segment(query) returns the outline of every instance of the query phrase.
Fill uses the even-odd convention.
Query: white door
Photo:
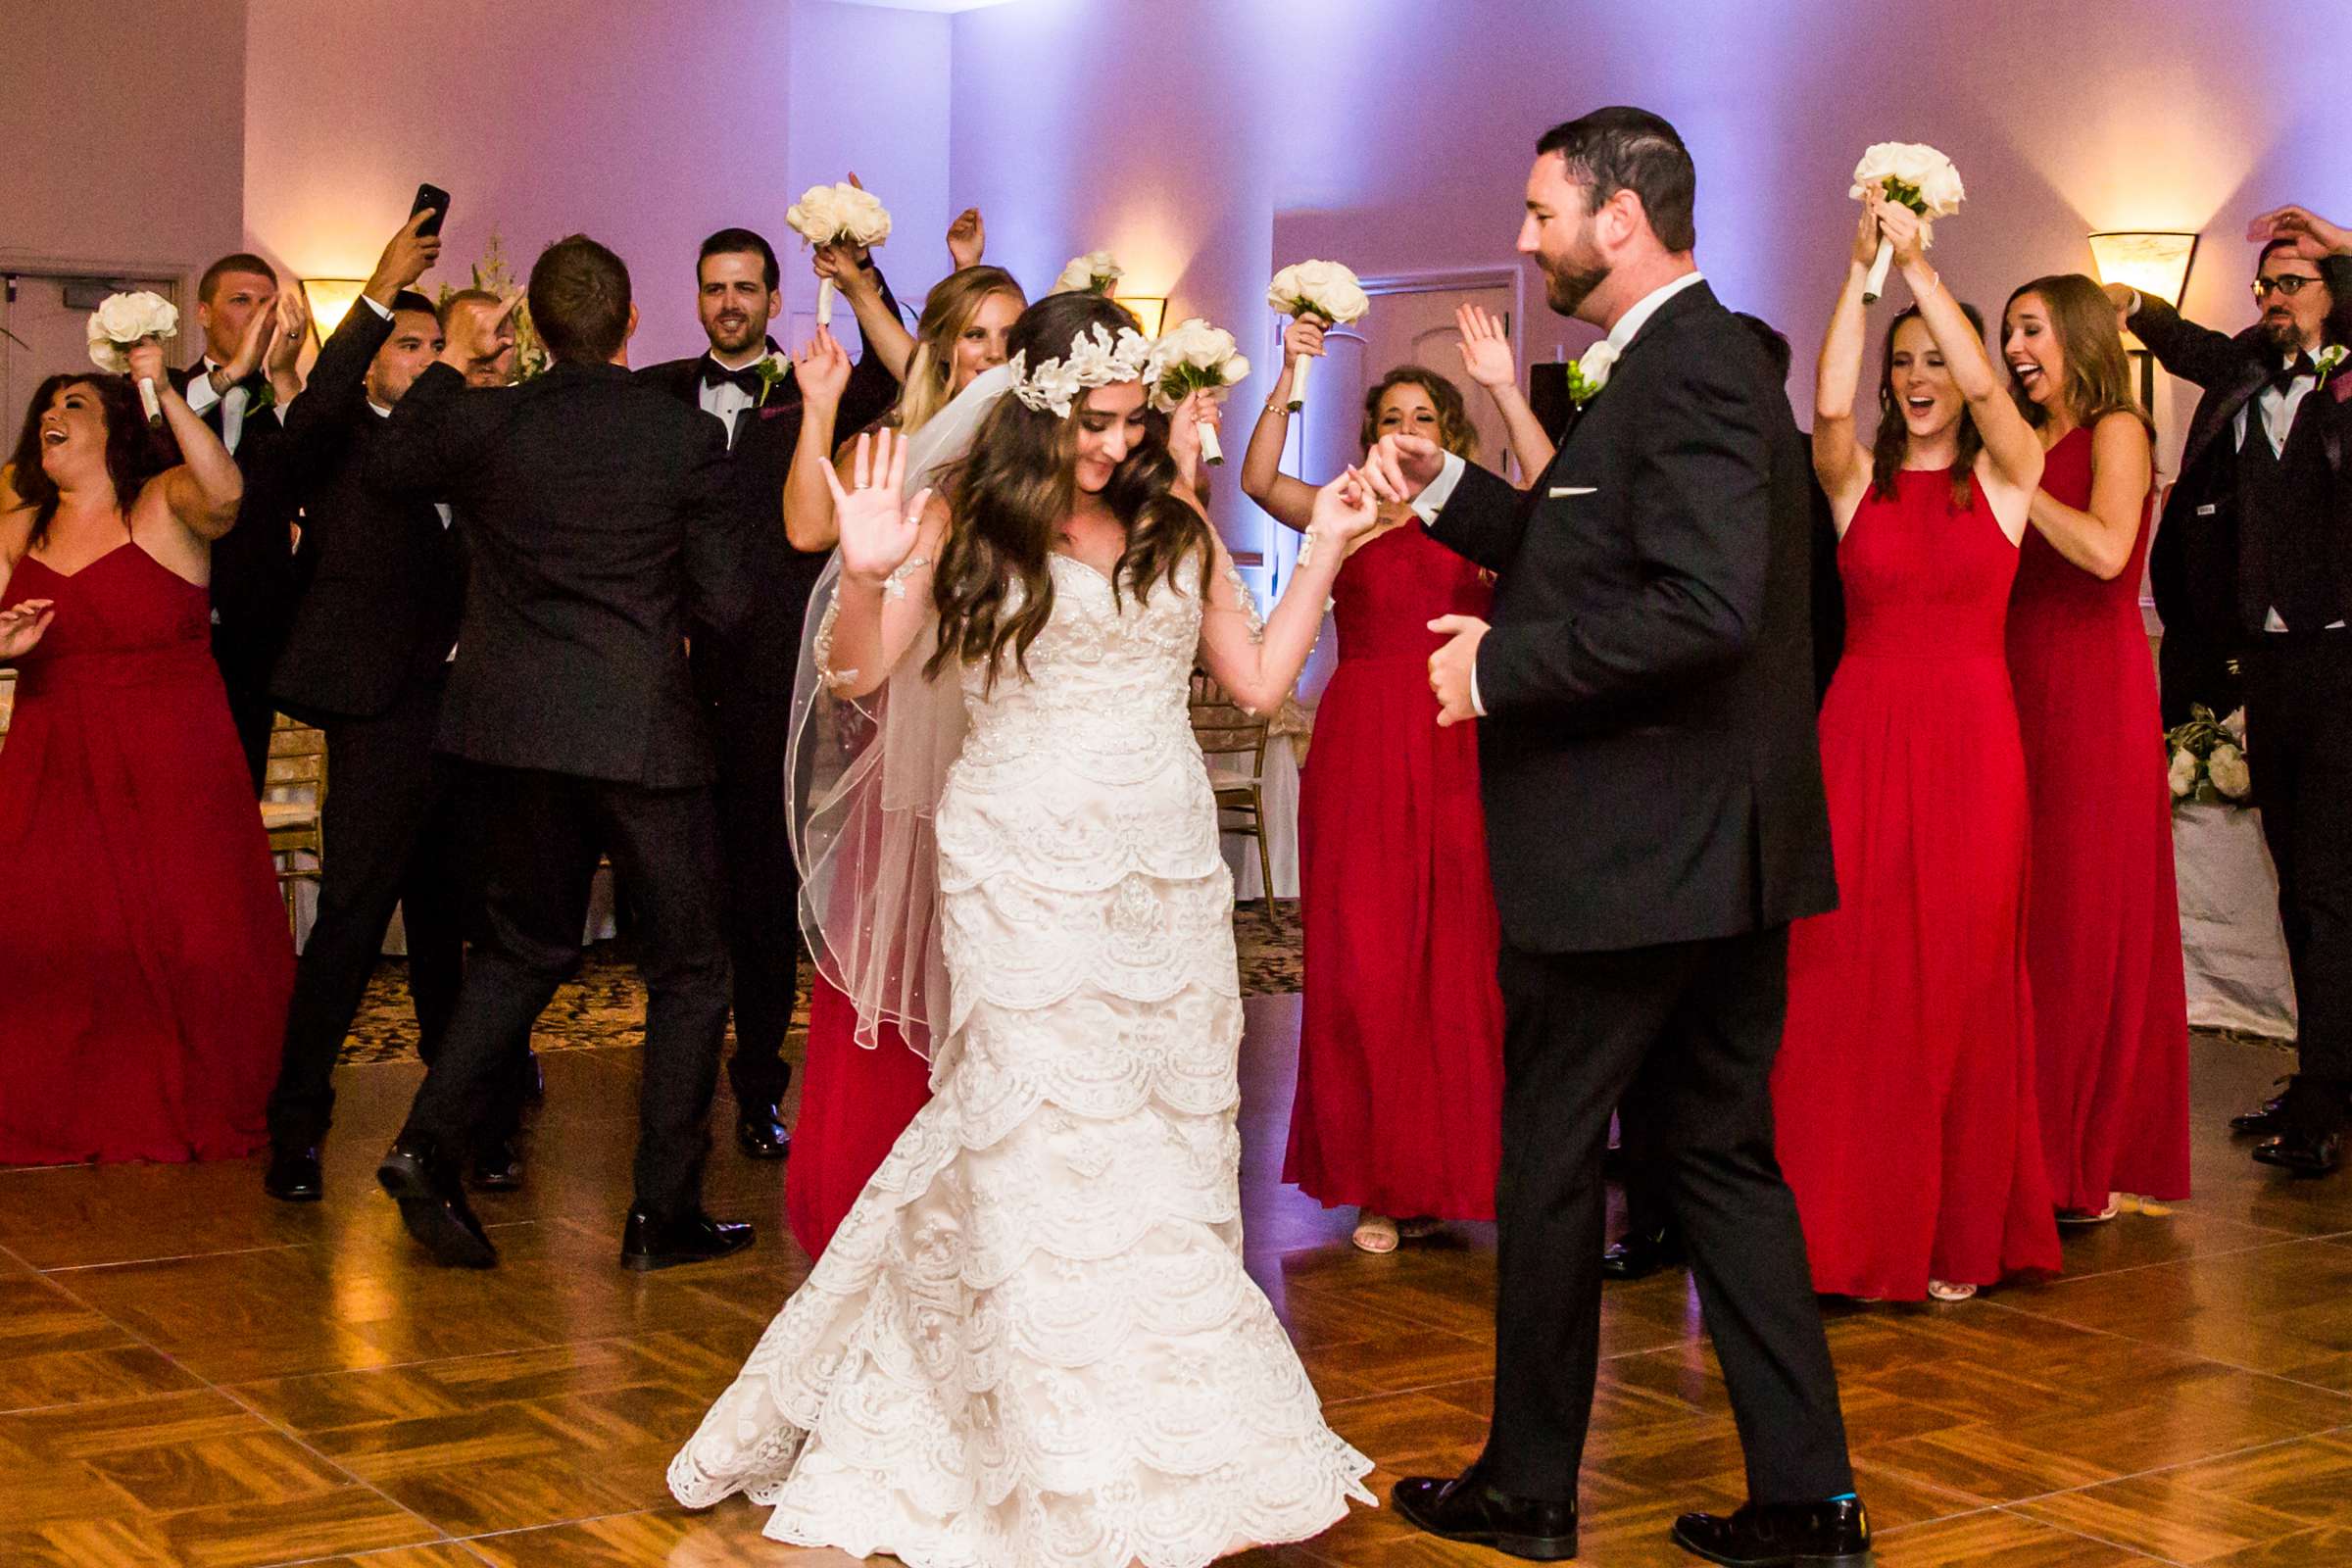
[[[180,284],[176,278],[117,278],[12,270],[0,276],[0,429],[6,430],[0,440],[12,448],[34,390],[51,374],[93,369],[86,337],[89,314],[104,295],[121,290],[151,290],[179,305]],[[167,362],[177,366],[194,356],[196,329],[192,318],[183,305],[180,335],[166,344]]]

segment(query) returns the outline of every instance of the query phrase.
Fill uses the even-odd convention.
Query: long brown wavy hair
[[[2113,302],[2097,282],[2084,274],[2046,274],[2018,287],[2005,303],[2002,317],[2005,335],[2009,313],[2019,299],[2032,293],[2041,299],[2064,357],[2064,379],[2060,394],[2076,426],[2088,429],[2109,413],[2131,413],[2154,439],[2153,423],[2132,393],[2130,362],[2124,348]],[[2028,422],[2037,428],[2047,422],[2049,410],[2030,399],[2012,368],[2008,373],[2012,398]]]
[[[1422,390],[1432,403],[1437,416],[1441,448],[1472,462],[1477,458],[1478,434],[1469,417],[1462,394],[1449,378],[1425,367],[1407,364],[1393,368],[1365,395],[1360,437],[1363,448],[1368,452],[1377,438],[1381,405],[1390,391],[1400,385],[1412,385]]]
[[[1882,499],[1893,499],[1907,450],[1910,432],[1893,389],[1891,361],[1895,336],[1906,320],[1923,319],[1916,305],[1899,312],[1889,323],[1883,343],[1878,424],[1872,449],[1873,490]],[[1965,511],[1973,508],[1972,477],[1976,461],[1983,451],[1983,439],[1971,412],[1963,405],[1951,480],[1953,505]],[[1982,342],[1984,328],[1981,313],[1972,305],[1962,303],[1959,307]]]
[[[909,363],[896,413],[899,430],[912,434],[951,400],[956,342],[986,300],[997,294],[1006,294],[1026,307],[1026,297],[1018,281],[1003,268],[977,265],[956,270],[934,286],[927,297],[916,326],[917,347]]]
[[[28,407],[10,464],[10,480],[21,503],[34,509],[28,550],[41,546],[61,502],[61,493],[41,463],[40,420],[58,395],[76,384],[86,389],[100,408],[106,429],[105,465],[119,510],[127,515],[146,479],[174,463],[148,429],[132,382],[125,376],[72,372],[49,376],[37,386]]]
[[[1080,400],[1067,417],[1030,408],[1006,394],[981,419],[965,460],[940,482],[953,517],[934,575],[934,600],[940,616],[939,647],[925,672],[935,676],[952,662],[983,663],[992,688],[1007,652],[1025,679],[1027,652],[1050,620],[1055,597],[1049,565],[1060,526],[1078,505],[1075,469]],[[1166,418],[1147,413],[1145,434],[1115,469],[1102,497],[1125,528],[1127,543],[1111,574],[1114,598],[1131,592],[1139,604],[1190,563],[1198,563],[1198,592],[1205,597],[1213,546],[1206,518],[1176,491],[1178,471],[1166,446]],[[1139,325],[1128,310],[1100,295],[1081,292],[1053,295],[1027,308],[1008,335],[1007,350],[1031,365],[1067,356],[1074,338],[1098,324],[1110,333]],[[1016,582],[1021,589],[1018,606],[1007,608]]]

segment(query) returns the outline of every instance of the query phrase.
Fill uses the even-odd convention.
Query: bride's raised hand
[[[822,470],[834,500],[844,577],[870,586],[883,586],[911,554],[931,493],[927,488],[915,496],[909,506],[902,498],[906,465],[906,441],[888,430],[858,436],[853,460],[851,484],[846,489],[830,465]]]

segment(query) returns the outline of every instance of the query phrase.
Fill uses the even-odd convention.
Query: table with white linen
[[[2256,809],[2196,803],[2176,808],[2172,818],[2189,1020],[2192,1027],[2241,1032],[2274,1039],[2292,1040],[2296,1033],[2296,1004],[2278,909],[2278,883]]]

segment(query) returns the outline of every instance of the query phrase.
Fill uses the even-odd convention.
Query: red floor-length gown
[[[2025,538],[2009,614],[2007,648],[2025,751],[2033,818],[2027,928],[2044,1152],[2054,1199],[2064,1207],[2097,1212],[2115,1190],[2171,1200],[2189,1195],[2187,1026],[2168,786],[2155,669],[2140,612],[2138,590],[2149,532],[2143,524],[2125,571],[2106,582],[2067,562],[2035,529]],[[2092,487],[2092,434],[2077,428],[2049,450],[2041,487],[2054,501],[2087,511]]]
[[[1317,710],[1310,757],[1301,777],[1299,817],[1305,986],[1297,1090],[1284,1177],[1328,1205],[1355,1205],[1390,1216],[1493,1219],[1499,1152],[1502,1013],[1495,969],[1499,938],[1480,804],[1475,723],[1440,728],[1426,663],[1445,639],[1426,628],[1438,615],[1487,615],[1492,593],[1476,568],[1409,523],[1372,541],[1352,557],[1334,589],[1338,662]]]
[[[785,1184],[785,1219],[795,1239],[811,1258],[819,1255],[914,1113],[929,1100],[929,1063],[909,1050],[897,1028],[883,1024],[875,1048],[861,1048],[856,1041],[857,1010],[847,995],[819,975],[812,984],[809,1028],[802,1077],[802,1099]]]
[[[68,576],[27,556],[8,582],[8,600],[53,599],[56,616],[42,641],[21,662],[11,730],[0,750],[0,861],[9,890],[0,900],[0,1163],[242,1157],[265,1144],[264,1108],[277,1066],[294,963],[290,936],[252,789],[209,643],[209,597],[129,541]]]
[[[2003,642],[2007,606],[2019,557],[1973,478],[1968,509],[1952,505],[1949,470],[1901,472],[1893,499],[1866,496],[1838,547],[1848,618],[1844,652],[1820,716],[1820,739],[1840,899],[1837,911],[1798,922],[1791,932],[1787,1031],[1773,1082],[1779,1154],[1798,1203],[1818,1292],[1893,1299],[1920,1299],[1931,1280],[1985,1286],[2021,1270],[2055,1271],[2061,1261],[2036,1110],[2031,996],[2024,951],[2024,901],[2030,829],[2024,761]]]

